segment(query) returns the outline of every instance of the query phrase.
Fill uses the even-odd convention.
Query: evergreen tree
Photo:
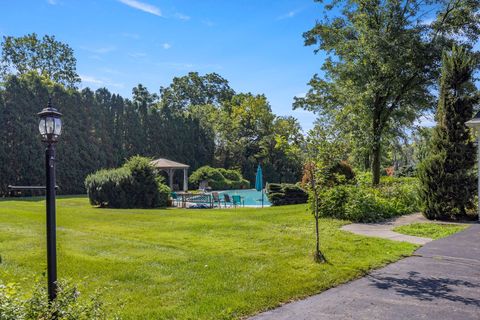
[[[454,47],[450,53],[443,53],[440,94],[436,118],[437,124],[433,133],[430,149],[430,154],[421,165],[419,169],[419,175],[421,182],[421,196],[425,204],[424,215],[430,219],[458,219],[466,217],[468,209],[473,207],[473,200],[476,189],[475,177],[473,171],[475,163],[475,148],[465,123],[471,118],[474,108],[478,101],[478,94],[472,79],[474,68],[474,60],[471,54],[465,49],[461,47]]]

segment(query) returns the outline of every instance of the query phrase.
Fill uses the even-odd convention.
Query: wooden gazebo
[[[173,182],[174,174],[175,170],[183,170],[184,175],[183,184],[183,191],[188,191],[188,173],[189,165],[184,164],[173,161],[163,158],[158,159],[154,160],[150,163],[159,170],[164,170],[168,175],[170,188],[173,190]]]

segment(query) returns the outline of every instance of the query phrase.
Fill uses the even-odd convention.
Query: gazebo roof
[[[480,127],[480,112],[478,112],[473,118],[465,123],[468,127],[475,128],[476,128]]]
[[[162,169],[182,169],[189,168],[189,165],[184,164],[173,161],[164,158],[161,158],[151,161],[151,164],[157,168]]]

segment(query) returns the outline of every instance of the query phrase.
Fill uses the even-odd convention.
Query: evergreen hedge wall
[[[64,88],[38,76],[28,75],[22,77],[10,76],[0,87],[0,135],[2,139],[0,146],[0,196],[8,195],[7,185],[44,185],[44,147],[39,136],[37,114],[48,102],[48,90],[50,90],[53,103],[63,115],[63,132],[57,147],[57,182],[61,194],[74,194],[85,193],[84,180],[87,175],[102,168],[110,168],[117,167],[130,157],[139,154],[150,157],[164,157],[190,165],[194,169],[212,162],[214,149],[213,137],[202,129],[198,121],[187,116],[176,114],[125,99],[104,89],[99,89],[94,92],[87,88],[81,91]]]

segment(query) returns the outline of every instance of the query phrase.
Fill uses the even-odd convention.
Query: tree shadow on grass
[[[432,277],[430,278],[422,277],[418,272],[410,271],[407,277],[399,277],[376,275],[370,275],[369,278],[371,285],[384,290],[395,290],[399,295],[413,297],[419,300],[430,301],[441,299],[443,299],[454,302],[460,302],[466,305],[472,305],[480,308],[480,298],[475,298],[462,296],[460,291],[462,287],[467,288],[480,288],[479,284],[472,283],[467,281],[449,278],[438,278]]]

